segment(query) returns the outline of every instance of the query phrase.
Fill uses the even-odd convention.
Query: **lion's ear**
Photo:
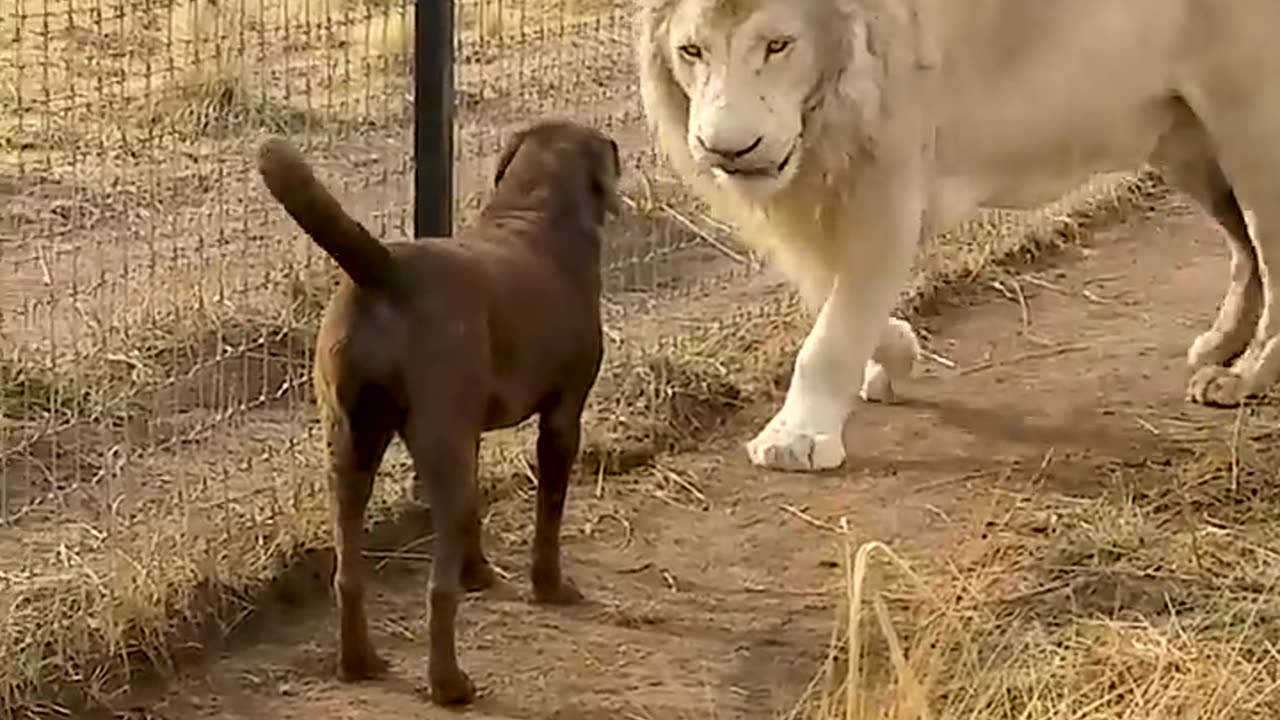
[[[523,130],[514,134],[508,141],[504,147],[499,157],[493,181],[495,187],[499,184],[505,175],[515,155],[527,137],[528,132]]]

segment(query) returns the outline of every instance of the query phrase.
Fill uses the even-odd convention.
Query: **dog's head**
[[[568,192],[590,224],[600,225],[607,215],[616,215],[621,211],[618,185],[621,174],[619,151],[615,141],[597,130],[570,121],[545,121],[520,130],[507,143],[500,154],[494,178],[495,189],[501,192],[528,193],[548,186],[555,192]]]

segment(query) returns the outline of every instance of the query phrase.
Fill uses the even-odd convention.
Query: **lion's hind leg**
[[[1190,196],[1225,229],[1231,256],[1228,287],[1212,326],[1196,338],[1187,350],[1187,363],[1194,370],[1207,366],[1225,366],[1245,351],[1254,334],[1263,304],[1263,291],[1257,255],[1245,218],[1232,188],[1215,157],[1212,144],[1204,127],[1188,106],[1179,102],[1172,127],[1160,140],[1152,160],[1163,172],[1170,184]]]
[[[1188,349],[1187,364],[1194,370],[1208,366],[1225,366],[1245,351],[1254,335],[1264,302],[1263,280],[1260,273],[1259,260],[1244,214],[1232,190],[1224,181],[1221,189],[1214,196],[1207,208],[1227,232],[1230,252],[1229,285],[1212,326],[1195,340]]]
[[[1280,295],[1280,181],[1273,192],[1268,192],[1255,211],[1257,233],[1255,246],[1263,301],[1260,316],[1255,325],[1247,326],[1253,332],[1244,352],[1230,364],[1204,364],[1197,369],[1188,384],[1187,397],[1194,402],[1217,407],[1233,407],[1242,403],[1246,398],[1266,393],[1280,378],[1280,307],[1276,304]],[[1224,307],[1232,298],[1228,295]]]
[[[1188,398],[1202,404],[1227,407],[1239,405],[1247,397],[1267,392],[1280,378],[1280,232],[1280,89],[1263,83],[1245,100],[1232,91],[1220,97],[1206,96],[1217,104],[1208,104],[1207,113],[1195,108],[1212,138],[1228,188],[1220,192],[1214,213],[1226,226],[1233,240],[1232,288],[1241,287],[1238,293],[1240,310],[1237,325],[1222,328],[1251,336],[1243,353],[1229,365],[1204,363],[1194,374],[1187,387]],[[1226,341],[1197,343],[1211,349],[1218,346],[1217,357],[1206,351],[1204,360],[1217,360],[1233,348]],[[1256,223],[1251,234],[1240,208],[1241,204],[1253,210]],[[1256,296],[1261,295],[1261,307],[1256,323],[1248,322]],[[1218,319],[1232,310],[1233,291],[1229,291]],[[1276,60],[1276,70],[1280,72],[1280,59]]]
[[[875,350],[866,364],[863,381],[859,396],[863,401],[889,403],[896,401],[896,387],[910,378],[921,353],[919,341],[910,322],[894,317],[890,317],[883,330]]]

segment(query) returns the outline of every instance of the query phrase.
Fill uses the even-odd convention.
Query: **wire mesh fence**
[[[38,686],[73,680],[93,692],[106,691],[140,651],[153,663],[174,625],[208,610],[198,587],[244,587],[273,574],[296,547],[327,537],[324,485],[308,390],[312,334],[335,270],[266,195],[252,165],[254,147],[265,133],[285,134],[298,144],[350,211],[386,239],[404,239],[411,229],[413,6],[412,0],[0,0],[0,464],[0,673],[0,705],[8,709]],[[655,320],[655,308],[713,279],[756,272],[755,262],[727,244],[724,228],[691,210],[664,176],[647,136],[632,67],[630,3],[626,0],[457,0],[455,220],[467,223],[486,198],[498,150],[512,130],[541,116],[571,117],[607,130],[623,148],[628,211],[611,233],[607,255],[611,353],[646,352],[672,341],[678,330]],[[383,474],[402,480],[408,466],[392,457]],[[394,504],[402,483],[390,482],[380,501]]]

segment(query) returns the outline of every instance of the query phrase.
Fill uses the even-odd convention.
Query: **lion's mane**
[[[653,138],[673,169],[722,219],[734,225],[748,245],[774,259],[812,303],[825,293],[825,278],[842,243],[842,231],[847,225],[845,197],[853,190],[855,163],[874,151],[883,112],[881,87],[886,75],[885,47],[903,21],[883,9],[900,4],[890,0],[841,0],[814,4],[808,15],[812,37],[817,39],[821,68],[803,123],[802,152],[795,177],[766,202],[754,203],[729,193],[692,157],[687,144],[690,101],[674,75],[667,51],[672,14],[682,0],[642,0],[637,23],[637,48],[642,100]],[[795,0],[764,0],[789,4]],[[726,0],[726,12],[733,11]]]

